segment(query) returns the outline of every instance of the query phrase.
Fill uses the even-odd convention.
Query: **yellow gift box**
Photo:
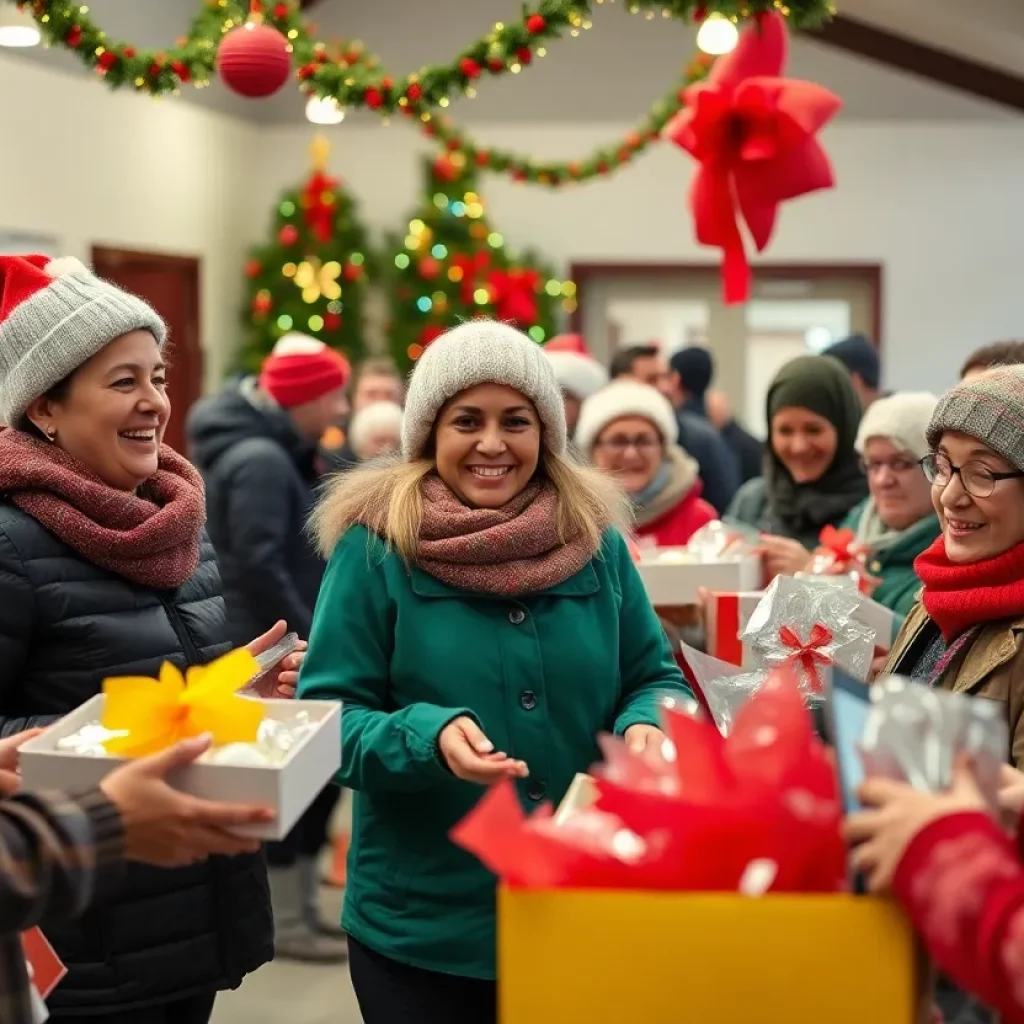
[[[570,890],[528,891],[500,887],[498,899],[498,963],[500,1024],[663,1024],[914,1024],[918,1006],[915,947],[911,928],[898,909],[887,901],[849,895],[774,895],[750,898],[733,894]]]

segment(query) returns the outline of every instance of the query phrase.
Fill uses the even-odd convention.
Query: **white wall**
[[[1022,290],[1024,227],[1024,124],[850,123],[833,125],[823,136],[837,170],[839,189],[786,204],[768,259],[789,263],[879,261],[885,265],[884,354],[889,386],[943,388],[950,383],[965,353],[980,343],[1024,335],[1024,296]],[[482,183],[490,217],[512,244],[534,244],[563,265],[578,260],[697,262],[716,259],[714,251],[696,247],[685,203],[691,163],[683,152],[665,144],[612,177],[555,192],[489,175]],[[365,217],[377,229],[396,225],[418,199],[420,168],[416,155],[429,151],[425,140],[400,118],[390,128],[345,124],[331,130],[334,166],[360,198]],[[259,237],[266,211],[280,188],[305,173],[309,130],[299,127],[274,130],[262,139],[263,153],[252,172],[250,234]],[[501,125],[480,129],[478,138],[545,158],[572,158],[624,133],[625,126]]]
[[[240,223],[246,208],[246,176],[257,135],[248,125],[169,99],[160,101],[123,91],[112,92],[96,82],[82,80],[0,55],[0,206],[0,229],[22,230],[56,236],[64,253],[88,261],[93,243],[202,257],[202,337],[208,387],[220,380],[225,357],[238,340],[238,310],[242,289],[242,239],[248,228]]]

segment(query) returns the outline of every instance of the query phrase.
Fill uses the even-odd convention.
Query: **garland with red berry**
[[[411,104],[430,110],[457,95],[471,95],[481,76],[519,72],[551,40],[589,28],[591,0],[536,0],[519,20],[495,25],[491,32],[462,50],[450,63],[430,66],[402,78],[391,77],[357,45],[333,46],[314,38],[314,31],[299,13],[294,0],[207,0],[178,45],[159,51],[110,40],[77,0],[7,0],[32,13],[47,43],[74,51],[113,87],[131,87],[157,95],[177,92],[183,83],[206,86],[215,72],[217,50],[224,35],[254,15],[285,37],[296,74],[305,92],[335,99],[342,108],[367,107],[388,115]],[[652,18],[659,14],[689,23],[716,14],[737,20],[777,9],[796,27],[814,27],[834,13],[831,0],[627,0],[629,10]]]

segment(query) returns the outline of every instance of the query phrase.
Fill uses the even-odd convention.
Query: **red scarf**
[[[947,644],[969,629],[987,623],[1024,615],[1024,543],[992,558],[973,563],[954,564],[946,556],[944,538],[940,537],[914,561],[914,569],[924,585],[923,603],[928,615],[937,624]]]
[[[205,520],[205,500],[201,476],[187,461],[167,446],[161,446],[157,472],[135,493],[112,488],[58,446],[15,429],[0,429],[0,492],[90,562],[148,588],[174,590],[184,584],[198,568],[201,536]]]

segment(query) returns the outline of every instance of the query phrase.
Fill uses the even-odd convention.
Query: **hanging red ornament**
[[[544,31],[547,26],[546,19],[541,15],[536,13],[527,17],[526,24],[527,31],[533,34],[538,34]]]
[[[293,224],[286,224],[281,229],[279,233],[279,240],[282,245],[289,246],[294,245],[298,240],[298,230]]]
[[[471,58],[466,57],[459,62],[459,68],[463,76],[472,79],[478,78],[482,70],[479,63]]]
[[[254,258],[249,260],[248,260],[245,266],[245,275],[251,279],[258,277],[262,273],[263,267],[260,260]]]
[[[367,88],[364,94],[364,99],[367,106],[371,109],[379,109],[383,104],[383,97],[381,91],[375,87],[371,87]]]
[[[82,29],[80,25],[74,24],[68,31],[65,36],[65,43],[70,48],[75,49],[81,44],[82,38]]]
[[[341,329],[343,321],[341,315],[337,313],[329,312],[324,315],[324,325],[326,330],[331,331],[337,331]]]
[[[116,63],[118,58],[116,53],[106,49],[97,59],[96,66],[104,73],[108,72]]]
[[[263,98],[275,93],[287,82],[291,69],[291,59],[288,40],[277,30],[267,25],[252,20],[228,32],[221,42],[217,53],[216,68],[223,82],[233,91],[248,98]]]
[[[364,274],[364,270],[363,265],[347,262],[343,269],[343,275],[346,281],[353,282],[360,280]]]
[[[432,280],[437,277],[441,269],[439,261],[430,256],[426,256],[417,263],[417,269],[421,277],[427,280]]]
[[[273,15],[276,20],[281,20],[287,17],[288,13],[288,6],[284,3],[277,3],[273,9]]]
[[[528,65],[531,63],[533,55],[529,49],[525,48],[521,48],[516,51],[517,59],[521,65]]]
[[[504,71],[506,67],[505,63],[503,60],[496,58],[492,58],[488,60],[488,68],[493,73],[498,73]]]

